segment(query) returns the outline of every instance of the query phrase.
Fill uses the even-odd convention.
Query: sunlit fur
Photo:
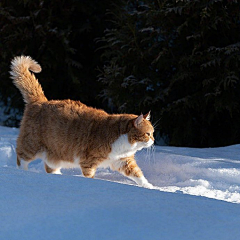
[[[109,114],[104,111],[87,106],[79,101],[65,100],[47,100],[39,83],[35,77],[29,70],[33,72],[40,72],[42,67],[29,57],[21,56],[13,59],[11,63],[11,76],[13,82],[22,94],[26,104],[23,118],[21,124],[19,136],[17,140],[17,163],[19,167],[23,160],[25,169],[27,169],[27,164],[39,157],[44,161],[46,173],[60,173],[61,168],[81,167],[82,172],[85,177],[94,177],[97,167],[109,167],[119,172],[132,179],[140,185],[147,187],[152,187],[144,177],[134,158],[135,152],[141,149],[150,147],[154,141],[153,133],[154,129],[149,120],[150,114],[137,116],[132,114]]]

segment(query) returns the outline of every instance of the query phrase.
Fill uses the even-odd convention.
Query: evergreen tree
[[[240,102],[240,85],[239,81],[240,73],[240,4],[236,1],[225,1],[221,0],[203,1],[178,0],[174,1],[144,0],[145,1],[130,0],[116,6],[109,14],[115,18],[112,22],[112,28],[106,31],[102,43],[105,50],[103,57],[105,64],[98,79],[105,84],[106,88],[102,93],[102,97],[110,99],[114,107],[119,111],[141,113],[152,109],[153,121],[159,120],[158,134],[168,136],[170,145],[193,146],[203,147],[208,146],[218,146],[240,142],[239,124],[240,120],[239,106]]]

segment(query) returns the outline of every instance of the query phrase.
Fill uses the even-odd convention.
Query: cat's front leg
[[[138,185],[143,187],[152,189],[153,187],[153,185],[149,183],[147,179],[144,176],[141,170],[137,164],[133,156],[132,157],[124,158],[121,159],[117,161],[112,165],[112,169],[118,171],[132,180],[138,184]]]

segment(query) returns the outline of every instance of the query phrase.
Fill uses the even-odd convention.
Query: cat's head
[[[154,136],[153,138],[154,128],[150,121],[150,112],[144,115],[142,114],[136,118],[132,120],[132,125],[130,130],[128,133],[128,138],[130,143],[133,144],[137,144],[139,149],[150,147],[154,142]]]

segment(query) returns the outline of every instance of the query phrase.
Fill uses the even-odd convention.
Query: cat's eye
[[[147,137],[148,136],[152,135],[150,133],[146,133]]]

